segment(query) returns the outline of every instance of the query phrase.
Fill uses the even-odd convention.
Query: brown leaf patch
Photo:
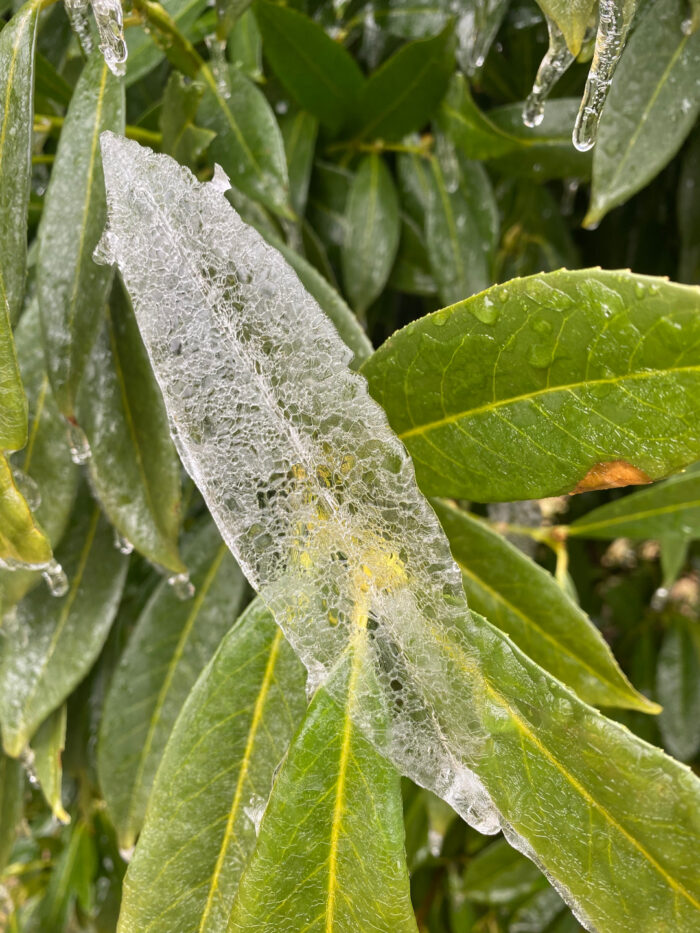
[[[597,463],[591,467],[587,473],[579,482],[570,494],[573,495],[590,491],[651,483],[652,481],[643,471],[624,460]]]

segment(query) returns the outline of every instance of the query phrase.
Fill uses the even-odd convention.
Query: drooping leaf
[[[611,539],[621,537],[637,539],[677,537],[688,539],[700,537],[700,472],[692,470],[646,489],[636,491],[632,494],[605,504],[574,521],[567,529],[568,535],[590,538]]]
[[[33,766],[43,794],[54,815],[59,821],[66,823],[71,821],[62,804],[62,771],[61,756],[65,746],[66,732],[66,705],[64,704],[48,716],[39,728],[31,742],[31,748],[33,755]]]
[[[127,297],[118,283],[112,291],[102,330],[92,350],[78,400],[78,417],[90,444],[89,470],[92,486],[108,518],[125,541],[153,562],[176,574],[186,571],[178,552],[178,538],[180,518],[180,465],[170,433],[165,409]]]
[[[282,136],[273,112],[264,95],[243,73],[231,65],[226,71],[228,86],[226,95],[209,67],[202,70],[206,88],[198,112],[198,118],[202,125],[218,134],[209,145],[210,157],[222,166],[234,185],[245,194],[283,216],[289,216],[288,176]]]
[[[654,178],[676,153],[693,126],[700,111],[700,98],[697,87],[697,76],[700,69],[700,32],[689,35],[680,28],[686,12],[684,0],[670,0],[650,6],[630,38],[611,87],[601,120],[593,160],[591,204],[583,224],[596,225],[609,210],[625,201]]]
[[[181,601],[165,580],[160,584],[140,615],[113,677],[105,702],[98,747],[98,771],[102,790],[122,847],[131,848],[141,828],[153,780],[175,720],[195,680],[238,615],[248,595],[246,583],[211,521],[207,517],[184,542],[183,553],[192,575],[195,592],[191,599]]]
[[[583,700],[595,705],[621,706],[651,712],[659,708],[634,690],[618,666],[606,642],[582,610],[567,596],[554,578],[484,523],[445,503],[434,501],[433,505],[450,542],[451,551],[463,574],[465,589],[470,606],[507,634],[529,657],[575,691]]]
[[[237,68],[253,80],[258,80],[262,78],[262,37],[253,10],[248,8],[238,20],[229,34],[226,51],[230,62]]]
[[[420,129],[430,120],[445,94],[452,71],[453,28],[449,24],[439,35],[407,44],[380,66],[363,85],[358,97],[356,118],[353,124],[355,140],[373,139],[394,140]]]
[[[317,693],[283,763],[263,815],[256,846],[240,884],[228,928],[229,933],[243,933],[252,929],[267,933],[279,931],[318,933],[350,933],[370,929],[379,933],[418,933],[410,900],[408,875],[403,844],[403,817],[398,773],[370,744],[357,727],[352,712],[361,662],[351,660],[343,677],[344,706],[322,689]]]
[[[27,242],[27,221],[31,176],[32,121],[34,82],[34,57],[37,21],[41,4],[36,0],[29,0],[4,27],[0,35],[0,386],[5,383],[3,321],[7,316],[13,324],[17,319],[22,305],[26,268]],[[5,425],[4,398],[0,394],[0,448],[2,448],[2,430]]]
[[[334,133],[353,116],[357,96],[363,85],[363,75],[354,59],[340,44],[329,37],[320,25],[296,10],[261,0],[256,0],[254,10],[263,38],[263,52],[276,75],[300,107],[317,117],[322,124]]]
[[[694,758],[700,750],[700,638],[697,623],[680,617],[667,632],[659,653],[656,675],[656,687],[659,700],[663,707],[658,721],[665,749],[682,761],[688,761]]]
[[[160,119],[160,125],[162,136],[162,149],[183,164],[194,167],[216,134],[213,130],[195,126],[195,119],[203,91],[200,85],[193,83],[186,83],[182,74],[173,70],[164,93]]]
[[[141,27],[131,27],[126,32],[128,52],[125,82],[127,86],[136,84],[162,61],[165,54],[164,43],[158,41],[157,35]],[[207,5],[207,0],[163,0],[162,5],[172,19],[179,32],[187,36],[193,25]]]
[[[11,464],[19,476],[28,478],[36,487],[36,494],[41,500],[31,509],[35,520],[54,547],[58,544],[64,532],[75,498],[78,480],[78,471],[72,461],[65,427],[50,389],[41,339],[38,305],[35,298],[24,312],[15,333],[15,339],[22,378],[29,406],[29,421],[28,440],[26,446],[11,458]],[[19,601],[40,578],[39,572],[16,570],[11,572],[0,571],[0,601],[5,610]]]
[[[279,121],[284,141],[289,175],[291,204],[297,215],[303,216],[305,212],[318,129],[318,120],[303,109],[284,115]]]
[[[43,530],[38,524],[25,498],[18,487],[6,455],[0,452],[0,562],[12,572],[19,572],[24,565],[30,568],[42,569],[52,560],[52,552],[50,542]]]
[[[390,171],[380,155],[373,153],[363,159],[351,184],[346,207],[346,234],[341,253],[344,285],[351,303],[358,314],[364,314],[369,306],[382,291],[388,279],[397,251],[400,231],[398,198]]]
[[[128,562],[114,547],[111,528],[96,506],[84,495],[76,507],[70,535],[64,539],[57,552],[57,557],[68,576],[70,585],[66,594],[58,599],[45,587],[36,588],[4,620],[3,631],[5,635],[0,663],[0,719],[4,749],[14,757],[20,754],[45,718],[63,702],[92,666],[105,641],[120,599]]]
[[[281,258],[235,215],[217,184],[202,184],[172,160],[107,134],[103,141],[109,204],[108,255],[119,263],[185,458],[231,547],[309,671],[312,687],[323,681],[333,697],[342,694],[339,672],[359,632],[370,631],[352,712],[363,731],[401,771],[435,791],[483,832],[502,828],[533,857],[590,925],[636,931],[640,915],[672,928],[692,930],[700,914],[700,885],[693,859],[700,840],[700,783],[690,771],[596,712],[519,651],[501,632],[467,609],[459,573],[434,515],[416,489],[412,466],[359,377],[348,370],[349,352]],[[135,245],[145,230],[158,247],[155,261]],[[202,239],[194,243],[189,235],[192,213],[204,220]],[[632,919],[622,905],[633,898],[638,911]],[[225,273],[228,291],[209,290]],[[179,387],[185,374],[192,391],[183,399]],[[169,348],[176,332],[183,352],[176,354]],[[655,820],[648,820],[648,799],[654,799]],[[217,392],[211,392],[210,374],[217,373]]]
[[[23,814],[24,768],[19,761],[8,756],[0,750],[0,872],[8,862],[11,852]]]
[[[225,638],[189,694],[165,748],[152,793],[145,825],[126,877],[120,933],[138,933],[148,927],[154,933],[169,933],[174,925],[207,933],[225,932],[238,881],[256,842],[256,824],[272,785],[273,775],[306,708],[304,688],[305,671],[267,610],[257,599]]]
[[[571,53],[575,56],[579,55],[585,34],[590,24],[595,10],[596,0],[536,0],[546,17],[554,21],[565,38]]]
[[[698,349],[700,290],[625,272],[583,271],[550,273],[509,282],[419,320],[393,335],[362,368],[374,397],[384,406],[391,424],[410,451],[422,490],[427,494],[486,501],[522,499],[643,482],[662,477],[691,463],[700,456]]]
[[[105,198],[99,136],[103,130],[121,131],[124,124],[124,92],[122,84],[109,70],[99,50],[95,50],[84,66],[65,119],[45,200],[39,232],[37,288],[48,374],[55,399],[62,414],[73,418],[77,392],[92,344],[97,334],[112,276],[111,272],[93,261],[92,255],[105,224]]]

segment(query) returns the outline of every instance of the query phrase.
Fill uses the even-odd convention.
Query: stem
[[[422,136],[420,142],[416,144],[398,143],[388,143],[381,140],[376,140],[372,142],[352,141],[336,143],[326,148],[326,153],[331,154],[338,152],[367,152],[379,154],[383,152],[394,152],[414,154],[429,159],[434,140],[430,133]]]
[[[186,73],[191,78],[195,77],[205,64],[205,62],[190,42],[182,35],[175,22],[167,11],[156,0],[134,0],[133,7],[162,38],[161,47],[166,53],[169,59],[177,61],[178,67]]]
[[[127,137],[152,146],[159,146],[162,142],[162,134],[140,127],[128,124],[125,128],[125,134]],[[46,114],[35,114],[33,128],[35,132],[47,132],[52,129],[61,129],[64,123],[64,118],[59,116]]]

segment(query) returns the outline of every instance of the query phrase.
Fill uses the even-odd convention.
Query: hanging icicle
[[[523,111],[523,123],[529,127],[535,127],[541,124],[544,116],[545,102],[555,84],[575,60],[575,56],[570,51],[563,33],[551,18],[546,18],[549,35],[549,47],[539,67],[532,90],[525,103]]]
[[[76,33],[83,52],[88,56],[92,50],[93,43],[88,16],[88,8],[92,6],[99,37],[99,48],[109,69],[117,76],[123,76],[125,72],[125,64],[127,57],[127,48],[124,36],[121,0],[63,0],[72,29]]]

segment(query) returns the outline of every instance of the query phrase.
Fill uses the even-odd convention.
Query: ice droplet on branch
[[[92,6],[99,37],[99,48],[109,69],[117,76],[123,76],[125,72],[125,64],[127,57],[127,48],[124,36],[121,0],[64,0],[65,8],[71,25],[85,54],[90,55],[93,45],[88,15],[88,9]]]
[[[89,0],[64,0],[64,5],[72,30],[76,34],[81,48],[87,57],[92,50],[92,36],[90,30],[88,14],[89,8]]]
[[[544,116],[545,101],[556,83],[573,62],[575,57],[570,51],[563,33],[552,19],[547,16],[547,24],[549,36],[549,47],[539,67],[532,90],[525,103],[523,111],[523,123],[528,127],[535,127],[540,125]]]
[[[598,29],[596,37],[593,59],[589,71],[583,96],[573,132],[572,141],[577,150],[586,151],[592,148],[596,141],[599,123],[615,70],[622,54],[636,4],[636,0],[600,0]]]

